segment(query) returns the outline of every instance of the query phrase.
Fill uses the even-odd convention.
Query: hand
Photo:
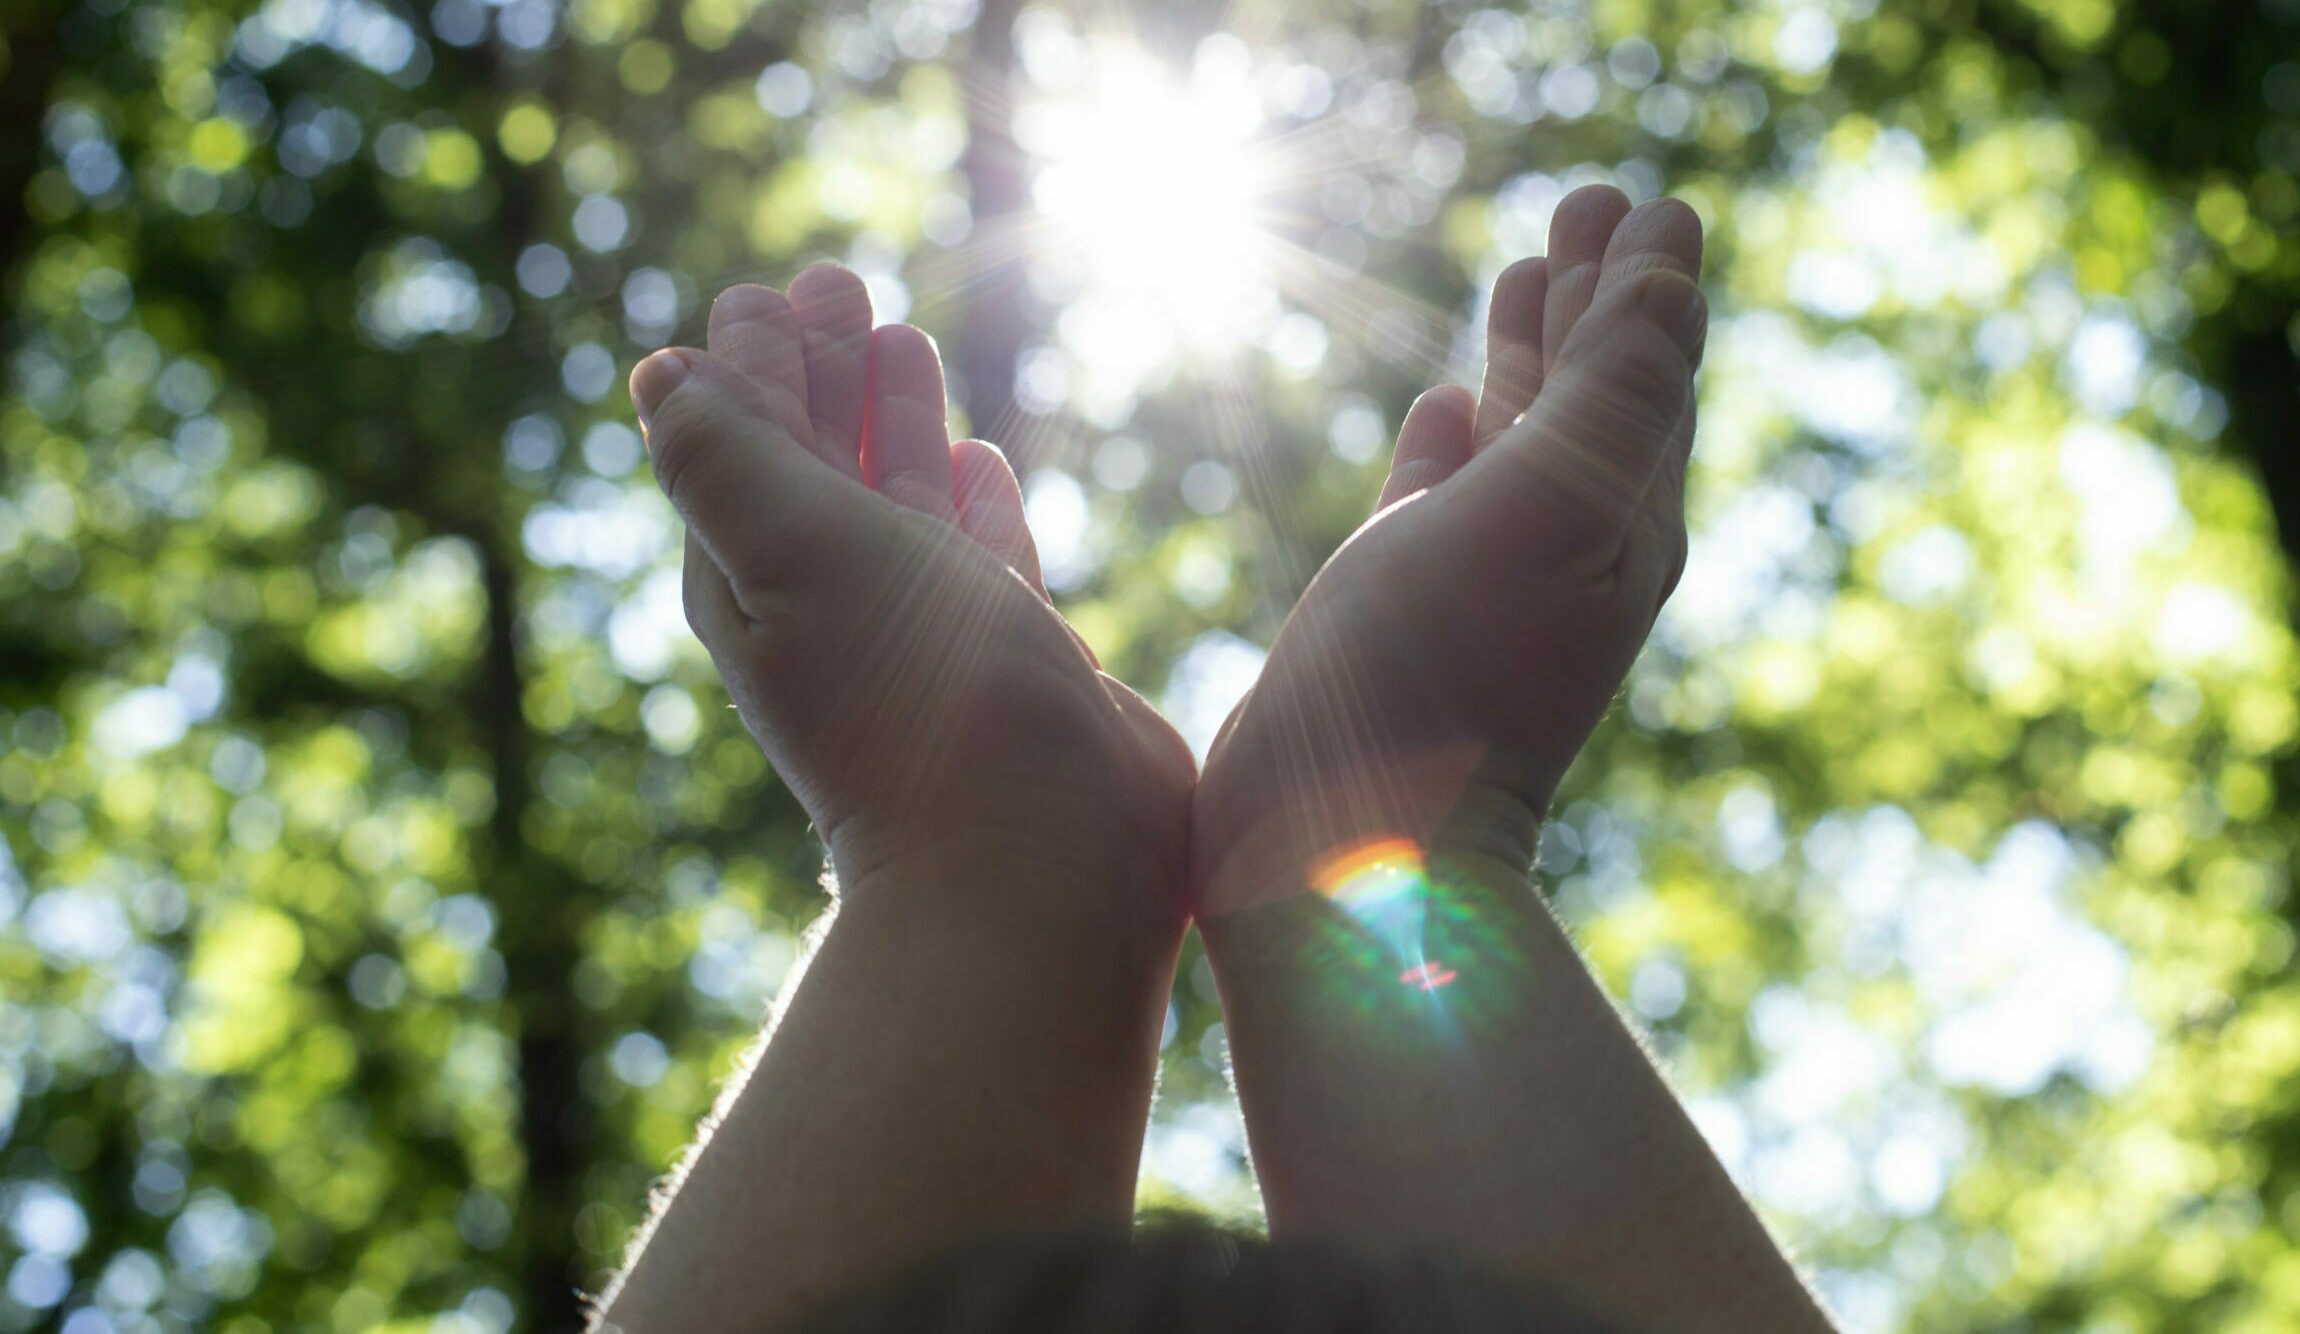
[[[1211,750],[1193,828],[1199,923],[1223,1004],[1234,1075],[1273,1237],[1321,1237],[1378,1252],[1432,1250],[1462,1256],[1621,1329],[1826,1332],[1829,1324],[1530,885],[1533,840],[1559,779],[1614,695],[1684,560],[1681,483],[1693,427],[1691,381],[1705,335],[1696,218],[1668,199],[1635,209],[1615,190],[1582,190],[1560,205],[1547,260],[1513,266],[1495,286],[1483,398],[1434,389],[1408,414],[1377,515],[1321,570],[1278,638],[1260,681]]]
[[[1406,838],[1429,850],[1525,870],[1556,785],[1615,694],[1683,565],[1682,478],[1693,429],[1692,377],[1705,339],[1705,308],[1697,287],[1702,229],[1688,206],[1665,198],[1634,209],[1618,191],[1591,186],[1563,201],[1553,223],[1549,258],[1513,265],[1496,285],[1489,323],[1489,365],[1482,398],[1452,386],[1425,393],[1406,418],[1377,512],[1318,573],[1278,637],[1261,676],[1211,749],[1195,803],[1194,866],[1202,921],[1304,890],[1320,861],[1372,838]]]
[[[671,349],[641,362],[631,381],[658,478],[687,522],[686,606],[748,726],[818,825],[841,881],[841,902],[785,997],[755,1066],[734,1080],[686,1168],[600,1305],[600,1328],[709,1334],[787,1327],[829,1297],[970,1238],[1027,1229],[1123,1225],[1130,1217],[1163,1017],[1182,936],[1192,766],[1188,750],[1140,699],[1104,675],[1044,597],[1014,475],[990,445],[948,441],[941,370],[932,344],[914,328],[871,329],[867,295],[852,273],[821,267],[798,276],[788,298],[760,286],[730,289],[712,310],[708,353]]]
[[[639,363],[630,382],[657,478],[688,525],[684,593],[689,620],[712,655],[743,719],[816,824],[848,893],[893,865],[982,868],[1022,861],[1070,884],[1111,882],[1157,913],[1178,915],[1193,767],[1187,748],[1145,702],[1105,674],[1045,598],[1016,480],[1002,455],[982,441],[949,442],[942,371],[932,340],[908,325],[871,330],[868,294],[853,273],[826,265],[799,275],[788,297],[757,285],[731,288],[713,306],[707,352],[670,348]]]

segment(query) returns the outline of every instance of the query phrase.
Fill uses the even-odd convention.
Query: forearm
[[[1273,1235],[1326,1235],[1369,1248],[1453,1251],[1562,1297],[1629,1331],[1824,1331],[1828,1324],[1522,874],[1485,862],[1432,866],[1425,881],[1425,927],[1413,951],[1379,940],[1333,898],[1308,890],[1201,925],[1221,991],[1241,1101]]]
[[[1130,1217],[1165,997],[1181,929],[1121,907],[1106,885],[1066,883],[1051,875],[980,865],[960,869],[888,868],[874,884],[852,886],[752,1071],[732,1098],[603,1307],[602,1323],[632,1334],[770,1331],[855,1283],[949,1245],[999,1231],[1089,1221],[1123,1223]]]

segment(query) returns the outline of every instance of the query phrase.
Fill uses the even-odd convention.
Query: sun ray
[[[1038,160],[1030,195],[1043,225],[1038,263],[1040,282],[1068,297],[1059,332],[1096,377],[1128,391],[1183,362],[1232,354],[1275,313],[1276,295],[1269,273],[1273,236],[1265,221],[1268,167],[1255,142],[1263,127],[1262,104],[1248,65],[1200,61],[1181,79],[1128,41],[1091,37],[1084,43],[1083,68],[1061,90],[1042,90],[1016,107],[1015,138]]]

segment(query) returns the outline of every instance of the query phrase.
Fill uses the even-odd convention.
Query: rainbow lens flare
[[[1431,992],[1458,979],[1457,971],[1424,957],[1424,938],[1429,912],[1431,887],[1422,850],[1412,839],[1385,837],[1362,842],[1327,856],[1312,867],[1311,884],[1408,965],[1398,978],[1400,985]]]
[[[1459,975],[1455,970],[1436,963],[1424,962],[1407,969],[1398,976],[1400,983],[1425,991],[1437,989],[1457,980]]]

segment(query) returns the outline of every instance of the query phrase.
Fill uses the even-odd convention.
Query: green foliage
[[[1684,195],[1710,223],[1713,306],[1689,579],[1560,804],[1541,862],[1598,970],[1634,1007],[1724,1155],[1859,1327],[2272,1331],[2299,1322],[2300,998],[2290,971],[2295,646],[2273,516],[2300,514],[2283,479],[2300,266],[2300,76],[2289,0],[2215,8],[2084,0],[1301,5],[1232,15],[1288,172],[1272,189],[1286,301],[1227,358],[1181,361],[1107,394],[1062,321],[1079,279],[1014,264],[1009,121],[1056,89],[1078,33],[1056,10],[942,0],[804,6],[740,0],[444,0],[425,11],[369,0],[51,0],[5,7],[0,110],[39,139],[0,152],[10,388],[0,407],[0,1329],[562,1329],[760,1023],[822,902],[814,844],[679,622],[676,525],[646,477],[619,381],[645,349],[694,334],[717,288],[838,256],[952,352],[965,412],[1027,465],[1035,520],[1063,528],[1062,601],[1109,666],[1190,718],[1217,705],[1324,554],[1360,521],[1403,405],[1436,377],[1475,373],[1474,299],[1583,180]],[[1211,979],[1193,949],[1180,976],[1144,1201],[1250,1218]],[[1176,12],[1142,5],[1131,26],[1178,68],[1236,58]]]

